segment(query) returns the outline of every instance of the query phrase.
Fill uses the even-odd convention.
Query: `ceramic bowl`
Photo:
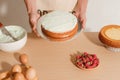
[[[11,25],[7,26],[2,26],[5,27],[12,35],[13,36],[18,39],[16,41],[12,39],[9,35],[4,34],[0,28],[0,50],[3,51],[8,52],[12,52],[17,51],[24,47],[27,41],[27,32],[23,27],[15,25]]]

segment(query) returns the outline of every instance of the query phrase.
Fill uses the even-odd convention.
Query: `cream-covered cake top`
[[[120,28],[111,28],[107,30],[106,29],[105,35],[111,39],[118,40],[120,40]]]
[[[57,33],[60,33],[72,30],[74,27],[75,29],[76,23],[77,25],[77,20],[76,16],[75,16],[72,14],[68,12],[62,11],[55,11],[51,12],[43,16],[42,19],[41,23],[44,28],[49,31]]]

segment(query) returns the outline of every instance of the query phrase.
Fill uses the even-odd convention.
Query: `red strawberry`
[[[87,55],[89,54],[86,52],[84,52],[85,57]]]
[[[88,62],[90,61],[90,60],[87,55],[85,58],[87,63]]]
[[[87,67],[91,65],[90,64],[92,63],[88,62],[84,65]]]
[[[86,56],[90,59],[91,62],[93,59],[92,55],[90,55]]]
[[[95,59],[94,62],[94,64],[95,62],[97,66],[99,63],[99,59]]]
[[[85,58],[86,57],[82,57],[83,63],[86,63],[87,62]]]
[[[91,66],[87,66],[86,69],[91,69],[96,67],[96,64],[95,64]]]
[[[98,57],[94,54],[92,55],[93,59],[93,60],[97,58]]]
[[[79,58],[82,56],[78,55],[76,57],[77,59],[81,59]]]

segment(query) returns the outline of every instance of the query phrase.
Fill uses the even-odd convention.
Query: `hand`
[[[37,13],[30,13],[29,15],[29,19],[32,30],[38,37],[39,35],[37,32],[36,28],[38,20],[40,17],[41,16]]]
[[[79,11],[75,11],[74,15],[76,16],[82,25],[83,30],[86,26],[86,15],[84,14],[80,14],[80,12]]]
[[[3,25],[0,21],[0,29]]]
[[[74,9],[75,13],[74,15],[76,16],[81,23],[82,24],[82,28],[85,28],[86,24],[86,12],[88,0],[78,0],[77,4]]]

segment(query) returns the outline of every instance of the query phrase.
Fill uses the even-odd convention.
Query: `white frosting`
[[[72,14],[68,12],[62,11],[54,11],[50,13],[43,16],[41,23],[44,28],[49,31],[57,33],[60,33],[72,30],[74,28],[75,28],[77,22],[77,18]]]
[[[20,39],[25,35],[25,32],[23,28],[16,26],[5,26],[6,29],[15,37],[19,40]],[[0,43],[10,42],[14,42],[14,41],[11,37],[6,35],[3,33],[2,32],[0,29]]]
[[[112,28],[107,30],[106,30],[105,34],[110,38],[116,40],[120,40],[120,28]]]

